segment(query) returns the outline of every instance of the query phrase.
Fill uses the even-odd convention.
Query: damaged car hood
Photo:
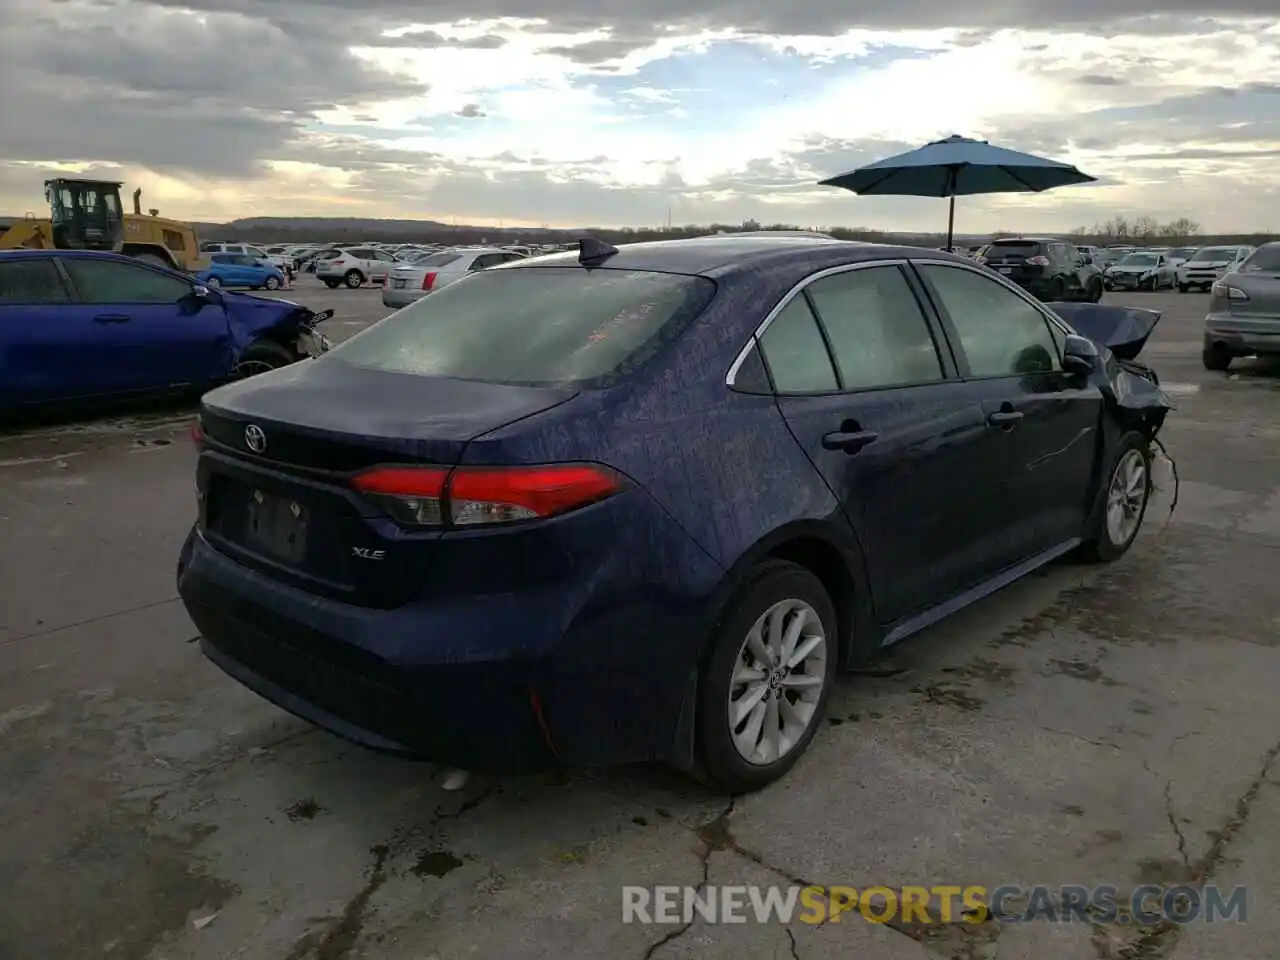
[[[1159,379],[1154,370],[1136,360],[1163,315],[1156,310],[1103,304],[1055,302],[1044,304],[1078,334],[1091,340],[1099,349],[1099,386],[1107,399],[1121,408],[1158,414],[1162,422],[1164,413],[1176,407],[1159,384]]]

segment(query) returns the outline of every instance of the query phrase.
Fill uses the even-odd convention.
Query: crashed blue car
[[[325,352],[329,343],[316,327],[333,312],[317,313],[300,304],[207,288],[193,277],[117,254],[85,251],[16,250],[0,252],[0,415],[57,405],[168,393],[195,392]]]

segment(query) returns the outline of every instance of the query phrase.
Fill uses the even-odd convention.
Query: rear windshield
[[[1119,266],[1149,266],[1157,263],[1159,255],[1151,253],[1129,254],[1119,261]]]
[[[1280,244],[1259,247],[1242,265],[1240,272],[1264,272],[1271,273],[1280,272]]]
[[[1195,248],[1175,248],[1169,252],[1169,258],[1189,259],[1195,252]]]
[[[998,241],[992,243],[987,253],[987,257],[1012,256],[1030,257],[1036,255],[1040,252],[1040,243],[1032,241]]]
[[[1199,250],[1195,255],[1193,259],[1199,261],[1229,261],[1234,259],[1237,255],[1237,248],[1225,247],[1207,247]]]
[[[460,259],[460,254],[452,253],[434,253],[436,254],[420,255],[414,256],[412,262],[417,265],[426,266],[442,266],[453,262]]]
[[[408,374],[524,385],[575,384],[603,387],[633,370],[681,332],[702,312],[715,294],[715,282],[705,278],[646,272],[574,267],[504,268],[477,273],[444,287],[335,347],[325,356],[366,368]]]

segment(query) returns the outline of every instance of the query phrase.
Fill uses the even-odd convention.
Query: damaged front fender
[[[328,340],[315,329],[318,323],[332,316],[333,311],[315,312],[303,305],[291,301],[223,291],[221,295],[227,318],[233,353],[237,359],[249,345],[264,338],[272,340],[293,350],[298,359],[324,352],[328,346]]]
[[[1154,370],[1136,359],[1162,317],[1159,311],[1115,305],[1061,302],[1045,305],[1078,334],[1093,342],[1098,349],[1093,378],[1103,395],[1109,410],[1126,426],[1143,430],[1153,439],[1162,426],[1169,411],[1177,408],[1159,384],[1159,379]]]

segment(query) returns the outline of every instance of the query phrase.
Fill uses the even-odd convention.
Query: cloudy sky
[[[554,226],[644,224],[755,220],[915,230],[945,227],[944,201],[861,197],[814,185],[816,180],[954,132],[1071,161],[1101,181],[1036,197],[971,198],[961,201],[958,230],[1067,229],[1118,214],[1192,218],[1212,230],[1280,230],[1280,27],[1272,0],[996,0],[968,5],[945,0],[648,0],[432,0],[1,0],[0,13],[0,214],[40,209],[42,178],[55,169],[108,173],[144,188],[145,203],[173,216],[212,221],[254,215],[379,216]]]

